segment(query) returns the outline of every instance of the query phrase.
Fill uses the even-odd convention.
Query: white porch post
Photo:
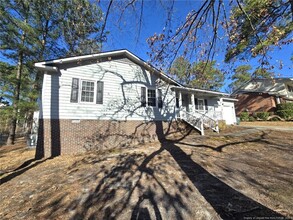
[[[179,105],[178,108],[179,106],[178,110],[179,116],[181,119],[182,115],[181,109],[182,107],[182,96],[181,91],[178,91],[179,98],[179,102],[178,103]]]
[[[223,112],[224,108],[223,107],[223,100],[224,99],[220,98],[220,104],[221,116],[221,120],[223,120]]]
[[[194,95],[192,92],[191,97],[191,104],[192,108],[190,112],[195,112],[195,106],[194,99]]]
[[[179,92],[179,109],[181,109],[182,105],[182,95],[181,91],[177,91]]]

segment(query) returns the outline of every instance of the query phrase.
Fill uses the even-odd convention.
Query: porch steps
[[[218,121],[204,114],[201,114],[200,117],[196,117],[188,112],[183,110],[181,110],[180,113],[180,118],[197,130],[202,134],[200,135],[204,135],[204,132],[205,128],[210,128],[214,131],[218,133],[219,133],[218,122]]]

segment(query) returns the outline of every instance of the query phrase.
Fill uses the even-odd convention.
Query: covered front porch
[[[223,111],[224,101],[228,99],[231,101],[235,101],[235,99],[229,98],[229,94],[218,92],[199,89],[190,88],[182,87],[173,87],[176,95],[176,117],[183,120],[195,128],[200,131],[201,135],[204,135],[204,129],[209,128],[219,133],[218,121],[224,119]]]

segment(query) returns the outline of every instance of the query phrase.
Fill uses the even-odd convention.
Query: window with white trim
[[[156,90],[154,89],[148,89],[148,106],[152,106],[156,107]]]
[[[81,102],[84,103],[90,103],[103,104],[103,91],[104,85],[102,81],[96,81],[73,78],[72,80],[71,95],[70,102],[75,103]]]
[[[94,102],[95,90],[95,83],[94,81],[90,81],[82,80],[81,83],[82,83],[81,90],[81,102]]]
[[[208,109],[208,104],[207,99],[202,99],[194,98],[195,109],[201,111],[209,110]]]
[[[162,90],[160,89],[150,89],[145,87],[141,87],[141,106],[144,107],[149,106],[162,108],[163,104],[162,94]]]

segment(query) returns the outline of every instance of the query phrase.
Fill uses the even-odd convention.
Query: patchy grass
[[[114,150],[102,154],[90,153],[60,157],[36,161],[32,160],[35,151],[20,147],[14,149],[5,147],[0,147],[0,158],[2,175],[1,180],[0,219],[7,219],[221,219],[241,219],[252,216],[278,218],[293,217],[293,206],[291,201],[293,196],[293,168],[293,132],[247,129],[235,126],[218,135],[214,133],[204,137],[193,134],[181,140],[171,140],[160,143],[145,144],[132,149]]]

